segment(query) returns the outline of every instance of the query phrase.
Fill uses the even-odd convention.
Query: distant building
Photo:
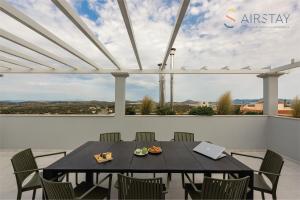
[[[240,108],[240,112],[244,114],[250,112],[262,113],[263,111],[263,102],[262,100],[255,103],[247,104],[241,106]],[[278,103],[278,115],[289,116],[293,115],[292,114],[292,109],[288,103],[280,101]]]

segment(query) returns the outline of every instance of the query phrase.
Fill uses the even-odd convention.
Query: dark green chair
[[[121,141],[121,134],[118,132],[111,132],[107,133],[101,133],[100,136],[99,141],[102,142],[109,142],[114,143],[112,142],[117,142]]]
[[[249,176],[243,178],[237,179],[231,179],[227,180],[223,179],[217,179],[206,177],[204,177],[203,183],[201,183],[195,184],[188,175],[189,174],[185,174],[189,182],[190,183],[184,183],[185,197],[186,200],[187,200],[189,195],[193,199],[225,199],[229,200],[230,199],[234,200],[241,199],[246,199],[248,185],[250,180]]]
[[[18,191],[17,195],[17,199],[21,199],[22,195],[23,192],[28,191],[33,191],[32,199],[35,199],[36,191],[37,189],[41,188],[41,183],[39,177],[39,170],[42,170],[38,168],[38,167],[35,159],[38,158],[55,155],[61,154],[66,155],[66,152],[60,152],[42,155],[34,156],[31,149],[26,149],[14,155],[11,160],[16,180],[17,184]],[[62,173],[55,177],[58,181],[63,181],[61,180],[65,177]],[[31,178],[24,184],[25,179],[28,179],[31,175]],[[68,180],[68,175],[67,178]]]
[[[118,174],[118,186],[119,184],[118,193],[118,198],[121,199],[165,199],[165,195],[167,192],[166,188],[163,182],[162,178],[142,179],[134,178],[122,175],[123,174]]]
[[[193,142],[194,140],[194,133],[182,132],[174,132],[174,139],[173,139],[174,141],[185,142]]]
[[[109,174],[100,181],[97,185],[79,184],[78,186],[73,189],[72,184],[69,182],[55,182],[44,179],[41,175],[40,177],[42,185],[46,199],[61,200],[85,199],[103,199],[105,198],[110,199],[111,187],[112,176],[113,175]],[[99,185],[103,182],[108,179],[109,180],[109,184],[108,188],[102,187]]]
[[[136,134],[135,141],[140,142],[151,142],[156,141],[155,138],[155,132],[136,132]]]
[[[249,155],[238,153],[233,152],[231,153],[232,157],[234,155],[248,157],[262,160],[262,162],[259,170],[253,170],[257,173],[254,174],[254,178],[253,189],[254,190],[261,192],[262,198],[263,199],[265,199],[264,193],[268,193],[272,195],[273,199],[277,199],[277,197],[276,193],[279,179],[280,175],[284,162],[282,156],[273,151],[269,150],[267,150],[265,156],[261,157]],[[264,177],[264,176],[273,184],[270,186],[268,185]],[[235,173],[228,176],[232,177],[236,177]]]

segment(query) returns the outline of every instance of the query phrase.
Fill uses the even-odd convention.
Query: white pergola
[[[189,69],[182,67],[178,69],[166,69],[162,66],[165,66],[186,12],[191,0],[181,0],[181,4],[177,15],[175,24],[168,43],[164,56],[161,61],[162,64],[160,68],[154,67],[151,69],[143,69],[142,63],[139,54],[130,18],[125,0],[117,0],[137,62],[139,68],[135,69],[129,69],[121,65],[105,47],[88,26],[84,22],[72,7],[64,0],[51,0],[64,14],[113,64],[115,69],[103,67],[93,61],[55,35],[25,14],[15,8],[4,0],[0,0],[0,10],[45,38],[89,65],[89,68],[80,69],[59,56],[55,55],[44,49],[13,34],[0,28],[0,37],[1,37],[14,43],[37,53],[63,65],[63,67],[54,67],[37,59],[16,50],[5,47],[0,44],[0,51],[15,57],[37,64],[39,68],[27,66],[23,62],[6,58],[0,55],[0,60],[4,63],[12,64],[15,68],[10,65],[0,65],[0,74],[16,73],[27,74],[112,74],[115,78],[115,104],[116,116],[123,116],[125,113],[125,88],[126,78],[130,74],[253,74],[264,79],[264,113],[268,115],[273,115],[277,113],[278,90],[278,77],[286,72],[286,71],[300,66],[300,62],[296,62],[292,59],[291,63],[283,66],[279,66],[275,68],[258,68],[247,66],[241,66],[240,69],[231,69],[227,66],[220,69],[201,66],[197,68]]]

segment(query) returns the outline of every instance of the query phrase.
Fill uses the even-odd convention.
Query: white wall
[[[4,130],[3,129],[4,127],[2,122],[2,118],[0,116],[0,150],[3,146],[3,142],[4,138],[3,140],[4,131],[3,133]]]
[[[300,161],[300,119],[293,118],[277,117],[273,116],[268,118],[268,129],[266,133],[267,140],[267,147],[284,155],[294,159]]]
[[[136,131],[156,131],[156,140],[170,140],[173,136],[173,131],[181,131],[194,132],[196,140],[207,140],[224,146],[228,148],[241,149],[264,149],[266,145],[265,134],[267,116],[127,116],[122,118],[103,116],[27,116],[5,115],[0,115],[0,119],[2,122],[0,129],[2,136],[1,148],[26,148],[24,147],[52,149],[53,148],[72,149],[89,140],[98,140],[99,132],[114,131],[121,131],[123,140],[133,140]]]

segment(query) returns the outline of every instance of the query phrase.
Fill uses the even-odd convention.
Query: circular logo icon
[[[234,26],[236,22],[235,16],[236,10],[235,8],[229,8],[226,13],[224,17],[225,19],[224,26],[227,28],[234,28]]]

